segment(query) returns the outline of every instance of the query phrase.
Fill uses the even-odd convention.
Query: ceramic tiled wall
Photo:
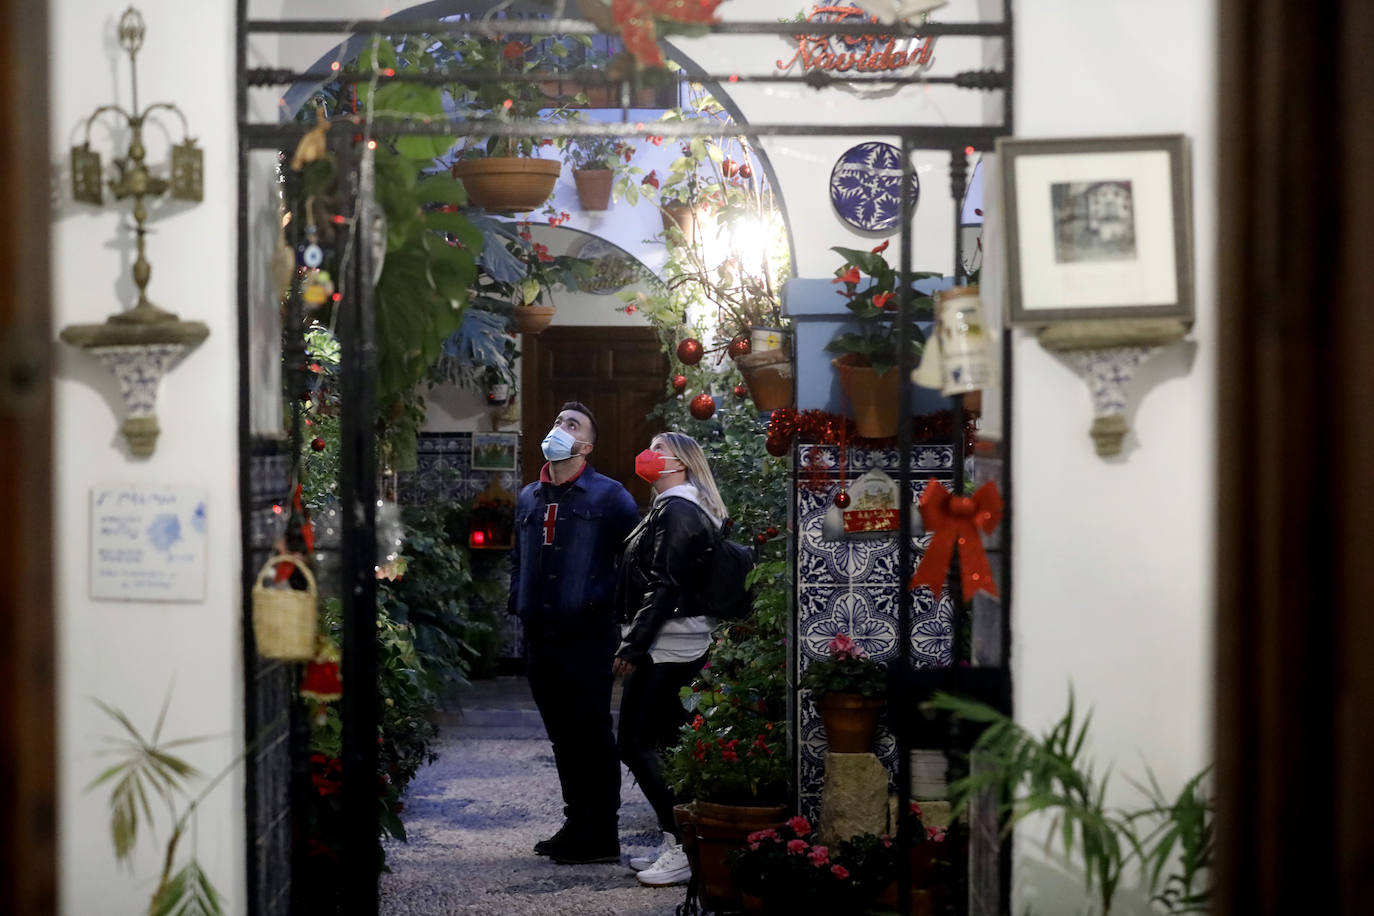
[[[875,467],[897,477],[900,453],[895,449],[870,450],[850,448],[842,455],[837,445],[802,445],[797,448],[797,467],[807,469],[794,491],[797,527],[797,651],[794,659],[798,676],[813,660],[826,657],[828,641],[839,632],[850,635],[872,659],[884,662],[898,656],[898,535],[827,541],[822,535],[822,523],[842,485]],[[915,591],[910,630],[911,658],[917,667],[946,666],[950,664],[952,640],[952,606],[946,594],[938,602],[928,589]],[[819,809],[826,741],[818,713],[805,695],[798,705],[798,783],[801,812],[814,817]],[[929,444],[913,447],[913,502],[917,499],[931,476],[949,486],[953,475],[953,450],[950,445]],[[874,750],[892,774],[896,769],[896,744],[886,728],[881,726]],[[917,561],[930,536],[913,537]]]

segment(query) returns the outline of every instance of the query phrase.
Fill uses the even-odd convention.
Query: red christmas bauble
[[[326,441],[320,437],[316,437],[311,442],[311,448],[316,452],[322,452],[326,447]]]
[[[765,443],[766,450],[771,456],[778,457],[782,457],[786,455],[790,447],[790,442],[786,439],[780,439],[768,438]]]
[[[726,178],[732,178],[739,172],[740,167],[732,158],[727,158],[722,161],[721,166],[722,172]]]
[[[728,346],[727,351],[732,360],[751,352],[751,343],[749,338],[741,335],[732,339]]]
[[[767,542],[768,538],[764,533],[759,533],[756,537],[756,543],[761,545]]]
[[[779,533],[779,529],[775,526],[771,526],[765,530],[765,534],[770,538],[776,537]]]
[[[684,375],[679,374],[674,376],[671,381],[674,391],[680,393],[686,388],[687,380]]]
[[[847,491],[841,490],[834,498],[834,505],[842,509],[846,508],[851,504],[851,499]]]
[[[747,180],[752,177],[752,169],[748,162],[740,164],[738,168],[738,175],[742,178]]]
[[[714,400],[708,393],[703,392],[694,397],[690,403],[690,411],[693,417],[699,420],[707,420],[714,414],[716,407]]]
[[[687,365],[695,365],[701,360],[704,351],[701,342],[694,338],[687,338],[680,342],[676,351],[676,355],[681,362]]]
[[[747,386],[741,383],[734,386],[733,391],[736,397],[743,398],[749,395]]]

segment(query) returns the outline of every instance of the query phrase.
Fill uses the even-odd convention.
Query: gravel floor
[[[520,678],[502,678],[493,683],[478,682],[462,716],[442,729],[438,761],[422,770],[408,789],[403,817],[410,842],[388,842],[386,850],[391,873],[381,876],[381,913],[414,916],[449,914],[524,914],[666,916],[685,898],[684,887],[654,889],[639,885],[626,862],[656,846],[660,836],[650,808],[628,774],[623,772],[620,823],[622,863],[564,867],[532,853],[533,843],[552,834],[562,823],[560,794],[550,746]]]

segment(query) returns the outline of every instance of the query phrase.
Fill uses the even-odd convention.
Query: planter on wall
[[[880,374],[870,367],[850,365],[851,354],[847,354],[831,361],[838,372],[847,400],[852,407],[857,435],[869,438],[883,438],[895,436],[898,432],[901,401],[901,388],[898,367],[893,367]]]
[[[527,212],[542,207],[552,194],[561,170],[561,163],[555,160],[527,157],[488,157],[484,158],[459,160],[452,167],[452,176],[463,181],[471,202],[490,212],[503,213]]]
[[[671,230],[675,228],[681,232],[682,237],[686,244],[695,244],[697,222],[696,211],[691,205],[677,201],[672,201],[662,205],[660,209],[664,232],[669,234],[669,241],[673,240]]]
[[[735,362],[741,373],[756,408],[760,411],[769,411],[782,407],[790,407],[794,402],[794,368],[790,353],[785,349],[754,351],[737,357]]]
[[[585,211],[603,211],[609,208],[613,182],[613,172],[609,169],[574,169],[573,175],[581,208]]]
[[[524,305],[515,307],[514,313],[518,331],[522,334],[538,334],[548,327],[551,323],[557,307],[550,305]]]

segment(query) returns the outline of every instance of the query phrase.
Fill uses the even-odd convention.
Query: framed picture
[[[472,459],[471,466],[472,470],[513,471],[518,470],[518,435],[514,433],[493,433],[473,432],[472,437]]]
[[[997,141],[1005,213],[1010,319],[1013,324],[1036,325],[1100,318],[1176,318],[1191,322],[1194,310],[1188,140],[1182,135],[1034,140],[1004,138]]]

